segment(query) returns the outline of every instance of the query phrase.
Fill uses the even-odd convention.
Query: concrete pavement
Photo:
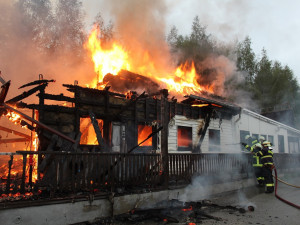
[[[266,225],[270,224],[275,225],[293,225],[300,224],[300,210],[284,203],[275,197],[275,194],[265,194],[263,188],[254,187],[250,188],[241,189],[238,191],[220,195],[210,199],[213,203],[224,206],[226,205],[239,206],[247,208],[248,205],[252,205],[256,209],[252,212],[247,210],[246,213],[233,212],[226,210],[222,210],[218,209],[210,212],[210,215],[220,218],[220,221],[212,220],[203,221],[203,224],[231,224],[235,225],[250,224],[255,224]],[[297,205],[300,205],[300,189],[292,187],[279,183],[277,192],[279,196]],[[287,177],[283,178],[292,184],[300,186],[300,178]]]

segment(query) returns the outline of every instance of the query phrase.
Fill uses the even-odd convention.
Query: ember
[[[115,224],[119,224],[118,222],[122,222],[120,224],[126,224],[138,222],[153,222],[157,223],[161,222],[170,223],[170,222],[177,223],[182,223],[192,225],[199,223],[204,223],[205,220],[210,220],[221,221],[224,219],[217,217],[213,216],[209,214],[217,210],[225,210],[229,213],[237,212],[238,213],[244,213],[246,212],[241,212],[241,208],[233,206],[222,206],[214,204],[207,200],[196,202],[182,202],[174,199],[169,201],[168,200],[159,202],[154,206],[149,208],[136,208],[131,210],[127,213],[119,215],[114,216],[111,220],[115,222]]]

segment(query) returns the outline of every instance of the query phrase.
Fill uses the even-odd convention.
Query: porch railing
[[[169,174],[163,173],[162,169],[161,154],[129,154],[107,153],[86,153],[64,152],[35,152],[21,151],[17,153],[0,153],[0,196],[4,195],[22,193],[43,193],[50,196],[53,196],[58,193],[99,192],[109,192],[114,191],[119,188],[128,190],[137,189],[142,189],[167,188],[162,186],[164,179],[169,179],[169,185],[178,184],[188,184],[196,175],[215,177],[221,177],[221,179],[216,179],[217,182],[222,182],[252,177],[252,155],[248,154],[227,154],[223,153],[217,154],[169,154]],[[300,154],[274,154],[275,165],[278,170],[283,170],[300,169]]]

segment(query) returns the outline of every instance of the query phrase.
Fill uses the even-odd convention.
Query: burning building
[[[92,87],[81,86],[77,80],[72,84],[63,84],[70,95],[48,93],[47,88],[55,80],[40,79],[21,86],[30,89],[12,99],[5,101],[9,86],[9,82],[3,82],[2,90],[0,98],[1,114],[8,114],[11,118],[15,113],[20,117],[16,120],[21,124],[25,125],[35,134],[29,139],[38,144],[29,151],[17,151],[22,157],[20,172],[21,176],[12,179],[12,169],[14,154],[10,154],[7,170],[2,178],[6,182],[1,182],[1,194],[34,193],[49,196],[65,193],[85,193],[113,192],[118,189],[132,189],[136,187],[151,190],[158,188],[167,188],[170,183],[189,183],[194,175],[206,173],[214,174],[226,171],[237,171],[242,178],[248,177],[249,164],[246,157],[240,157],[240,142],[246,134],[263,135],[278,147],[278,152],[287,153],[288,147],[290,153],[299,152],[299,141],[300,131],[278,123],[228,102],[223,98],[213,94],[215,84],[207,82],[203,86],[193,63],[180,65],[173,74],[166,73],[159,77],[154,74],[141,75],[144,68],[132,70],[126,54],[121,48],[113,44],[113,51],[106,52],[97,41],[97,33],[92,33],[88,42],[91,46],[97,77]],[[38,103],[28,103],[23,100],[38,92]],[[32,110],[32,117],[22,113],[20,109]],[[205,74],[216,73],[215,70],[206,69]],[[215,166],[205,166],[208,162]],[[28,136],[22,136],[28,140]]]

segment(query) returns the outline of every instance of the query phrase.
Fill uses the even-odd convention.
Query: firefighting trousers
[[[274,183],[272,174],[272,170],[268,167],[264,167],[266,166],[262,167],[263,177],[264,175],[265,181],[266,191],[269,192],[273,192],[274,190]]]
[[[253,167],[254,169],[254,173],[257,180],[258,184],[263,185],[264,183],[264,179],[265,179],[263,175],[262,168],[263,167]]]

